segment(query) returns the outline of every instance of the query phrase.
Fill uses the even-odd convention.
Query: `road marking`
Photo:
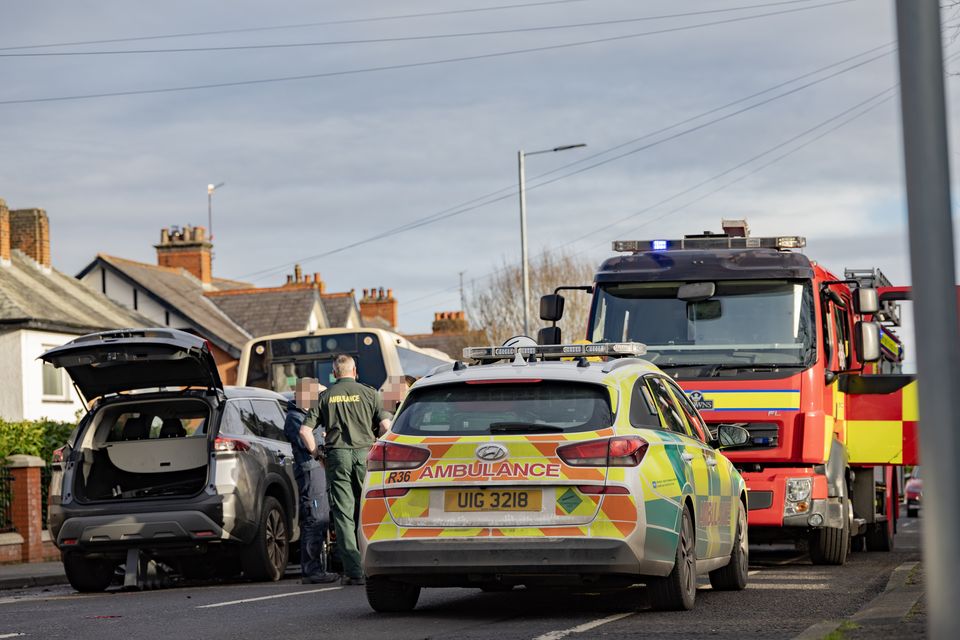
[[[26,635],[23,633],[18,632],[14,633],[0,634],[0,639],[18,637],[20,637]]]
[[[586,623],[567,629],[552,631],[537,637],[533,640],[559,640],[573,633],[582,633],[588,631],[605,624],[612,622],[634,615],[635,612],[628,612],[613,615]]]
[[[343,588],[338,586],[336,587],[331,587],[302,591],[250,598],[198,606],[197,609],[215,608],[240,604],[251,602],[267,600],[302,595],[339,590]]]
[[[788,583],[762,583],[752,582],[747,585],[747,589],[784,590],[825,590],[830,588],[830,585],[823,583],[804,584]]]

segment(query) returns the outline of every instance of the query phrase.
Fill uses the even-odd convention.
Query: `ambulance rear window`
[[[478,435],[524,433],[544,433],[587,431],[610,427],[613,419],[610,404],[610,395],[606,388],[599,385],[543,380],[517,383],[469,384],[461,383],[426,387],[412,390],[391,429],[394,433],[409,435]]]

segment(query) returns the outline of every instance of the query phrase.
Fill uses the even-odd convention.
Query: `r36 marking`
[[[386,480],[387,483],[404,482],[409,482],[411,479],[411,471],[395,471],[388,474]]]

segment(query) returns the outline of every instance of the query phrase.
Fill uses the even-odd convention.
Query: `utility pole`
[[[527,225],[525,187],[525,156],[557,152],[586,147],[584,143],[564,145],[548,149],[530,152],[518,151],[518,184],[521,230],[521,263],[523,318],[523,335],[530,336],[529,308],[529,278],[527,234]]]
[[[911,273],[916,329],[921,456],[924,476],[924,520],[922,530],[925,594],[928,612],[927,633],[934,640],[955,638],[960,625],[960,583],[955,576],[960,563],[960,548],[955,539],[960,527],[960,502],[955,495],[960,483],[960,398],[960,342],[955,275],[955,262],[951,208],[949,158],[943,73],[943,55],[939,1],[935,0],[896,0],[904,155],[908,212]]]
[[[460,309],[465,312],[466,310],[465,298],[464,293],[463,278],[465,271],[459,271],[459,282],[460,304]]]
[[[214,192],[225,185],[225,181],[218,184],[208,184],[208,239],[212,244],[213,238],[212,211],[212,197]]]

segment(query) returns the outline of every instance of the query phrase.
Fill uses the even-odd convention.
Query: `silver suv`
[[[81,337],[41,355],[44,361],[66,369],[90,407],[65,446],[54,454],[49,500],[49,530],[62,555],[68,580],[78,591],[101,591],[109,586],[119,565],[149,560],[163,563],[187,577],[245,575],[254,580],[279,580],[286,568],[290,543],[297,538],[296,489],[291,448],[283,434],[285,400],[278,394],[260,389],[223,386],[207,342],[189,333],[168,329],[107,331]]]

